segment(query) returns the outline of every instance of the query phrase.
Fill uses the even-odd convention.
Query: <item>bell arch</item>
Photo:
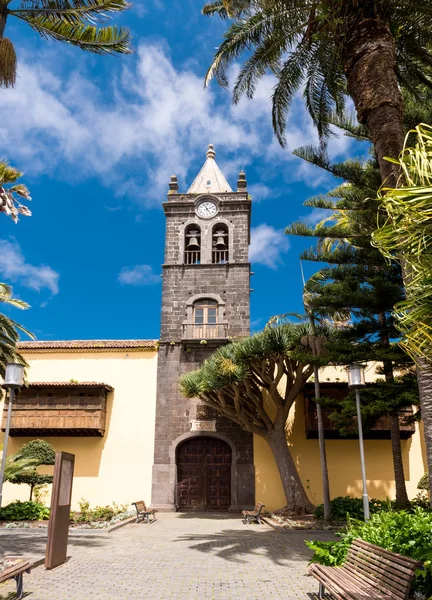
[[[230,238],[228,225],[222,222],[218,222],[212,226],[212,264],[224,264],[229,262],[230,253],[229,248]]]
[[[201,227],[195,223],[191,223],[184,228],[184,241],[183,264],[191,265],[201,264],[201,244],[202,246]]]

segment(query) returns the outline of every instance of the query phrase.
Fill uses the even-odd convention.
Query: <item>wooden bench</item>
[[[421,567],[422,563],[401,555],[389,551],[359,539],[355,539],[348,552],[345,562],[339,567],[332,567],[315,564],[310,565],[309,571],[319,582],[319,598],[323,598],[326,588],[336,600],[408,600],[411,586],[414,576],[415,570]]]
[[[254,511],[250,511],[244,510],[242,511],[243,519],[242,518],[244,524],[250,524],[251,520],[256,520],[258,524],[261,524],[261,514],[262,510],[265,506],[265,504],[259,503],[258,502],[253,510]]]
[[[32,566],[33,566],[31,562],[21,557],[6,557],[0,560],[0,584],[10,579],[15,579],[16,585],[16,598],[21,599],[24,593],[23,578],[23,573],[30,573]]]
[[[150,516],[153,516],[152,523],[156,519],[155,514],[157,512],[155,509],[151,509],[147,508],[144,501],[139,501],[132,503],[135,507],[137,512],[136,523],[137,523],[141,520],[146,523],[150,523]]]

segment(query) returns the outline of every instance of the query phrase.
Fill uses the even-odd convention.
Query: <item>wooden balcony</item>
[[[308,383],[304,391],[305,427],[307,439],[318,439],[318,428],[316,406],[314,399],[314,387],[313,383]],[[364,439],[390,439],[390,423],[388,417],[381,417],[373,427],[364,431]],[[341,436],[333,423],[329,418],[334,409],[327,409],[323,408],[322,412],[324,431],[326,439],[358,439],[358,435],[354,434],[347,436]],[[339,400],[346,396],[349,390],[346,383],[321,383],[321,395]],[[409,439],[415,432],[415,424],[405,424],[405,418],[413,415],[413,409],[407,409],[399,419],[399,424],[401,439]],[[354,419],[354,425],[356,428],[356,419]]]
[[[227,340],[228,330],[228,324],[224,322],[222,323],[204,323],[200,324],[190,323],[184,323],[182,326],[182,341],[195,342],[200,342],[201,340],[212,341],[218,341]]]
[[[89,382],[78,383],[70,382],[62,382],[48,383],[32,383],[27,387],[23,388],[15,399],[12,409],[10,436],[86,436],[101,437],[105,434],[106,422],[107,398],[108,392],[114,391],[112,387],[103,383]],[[5,431],[8,402],[6,401],[3,412],[2,431]]]

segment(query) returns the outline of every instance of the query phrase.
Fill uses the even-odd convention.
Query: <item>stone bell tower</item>
[[[152,506],[161,510],[235,510],[255,505],[255,482],[252,435],[198,400],[189,400],[180,395],[179,380],[181,375],[199,367],[205,359],[221,345],[229,343],[231,339],[250,335],[250,264],[248,258],[251,204],[248,198],[246,177],[242,171],[238,176],[237,191],[233,191],[215,161],[214,146],[209,145],[204,165],[187,193],[179,193],[176,175],[171,177],[167,201],[163,204],[166,217],[165,259],[163,266],[162,311],[158,372],[154,462],[152,484]]]

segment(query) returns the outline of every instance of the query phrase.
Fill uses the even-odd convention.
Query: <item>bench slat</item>
[[[397,554],[364,541],[359,539],[353,541],[344,563],[341,567],[329,567],[315,564],[310,566],[309,571],[339,600],[368,600],[373,599],[404,600],[408,598],[412,582],[417,568],[421,567],[422,563],[407,557]]]
[[[372,553],[361,550],[348,553],[346,561],[349,562],[358,563],[360,567],[366,562],[369,561],[370,567],[376,566],[389,572],[389,573],[394,575],[401,581],[411,576],[413,569],[393,563],[390,560],[379,555],[373,555]]]
[[[357,579],[367,584],[373,588],[377,588],[387,594],[391,594],[396,597],[403,600],[406,596],[411,584],[411,579],[410,581],[398,586],[394,586],[392,581],[390,584],[386,578],[382,579],[378,576],[374,577],[368,573],[367,576],[358,571],[353,571],[350,565],[344,566],[340,567],[345,571],[349,571]]]
[[[422,565],[421,562],[411,558],[388,550],[372,544],[361,539],[358,538],[353,541],[352,547],[361,547],[374,553],[374,554],[378,554],[390,560],[393,564],[396,563],[406,567],[415,569]]]
[[[350,558],[345,561],[344,566],[348,566],[353,570],[362,575],[362,576],[371,580],[379,579],[386,582],[390,587],[401,590],[406,590],[407,586],[411,583],[413,577],[412,573],[404,573],[400,574],[389,565],[384,565],[378,561],[374,561],[372,557],[365,557],[357,554],[354,560]]]
[[[372,597],[375,600],[400,600],[400,597],[386,591],[381,591],[371,584],[360,581],[350,573],[348,573],[341,568],[317,566],[320,568],[311,571],[338,600],[371,600]],[[371,595],[372,591],[374,595]]]
[[[0,583],[4,582],[12,578],[21,573],[23,573],[27,570],[31,568],[32,564],[28,561],[23,561],[18,564],[14,566],[8,568],[3,571],[0,575]],[[12,560],[17,560],[15,559],[9,559]]]

